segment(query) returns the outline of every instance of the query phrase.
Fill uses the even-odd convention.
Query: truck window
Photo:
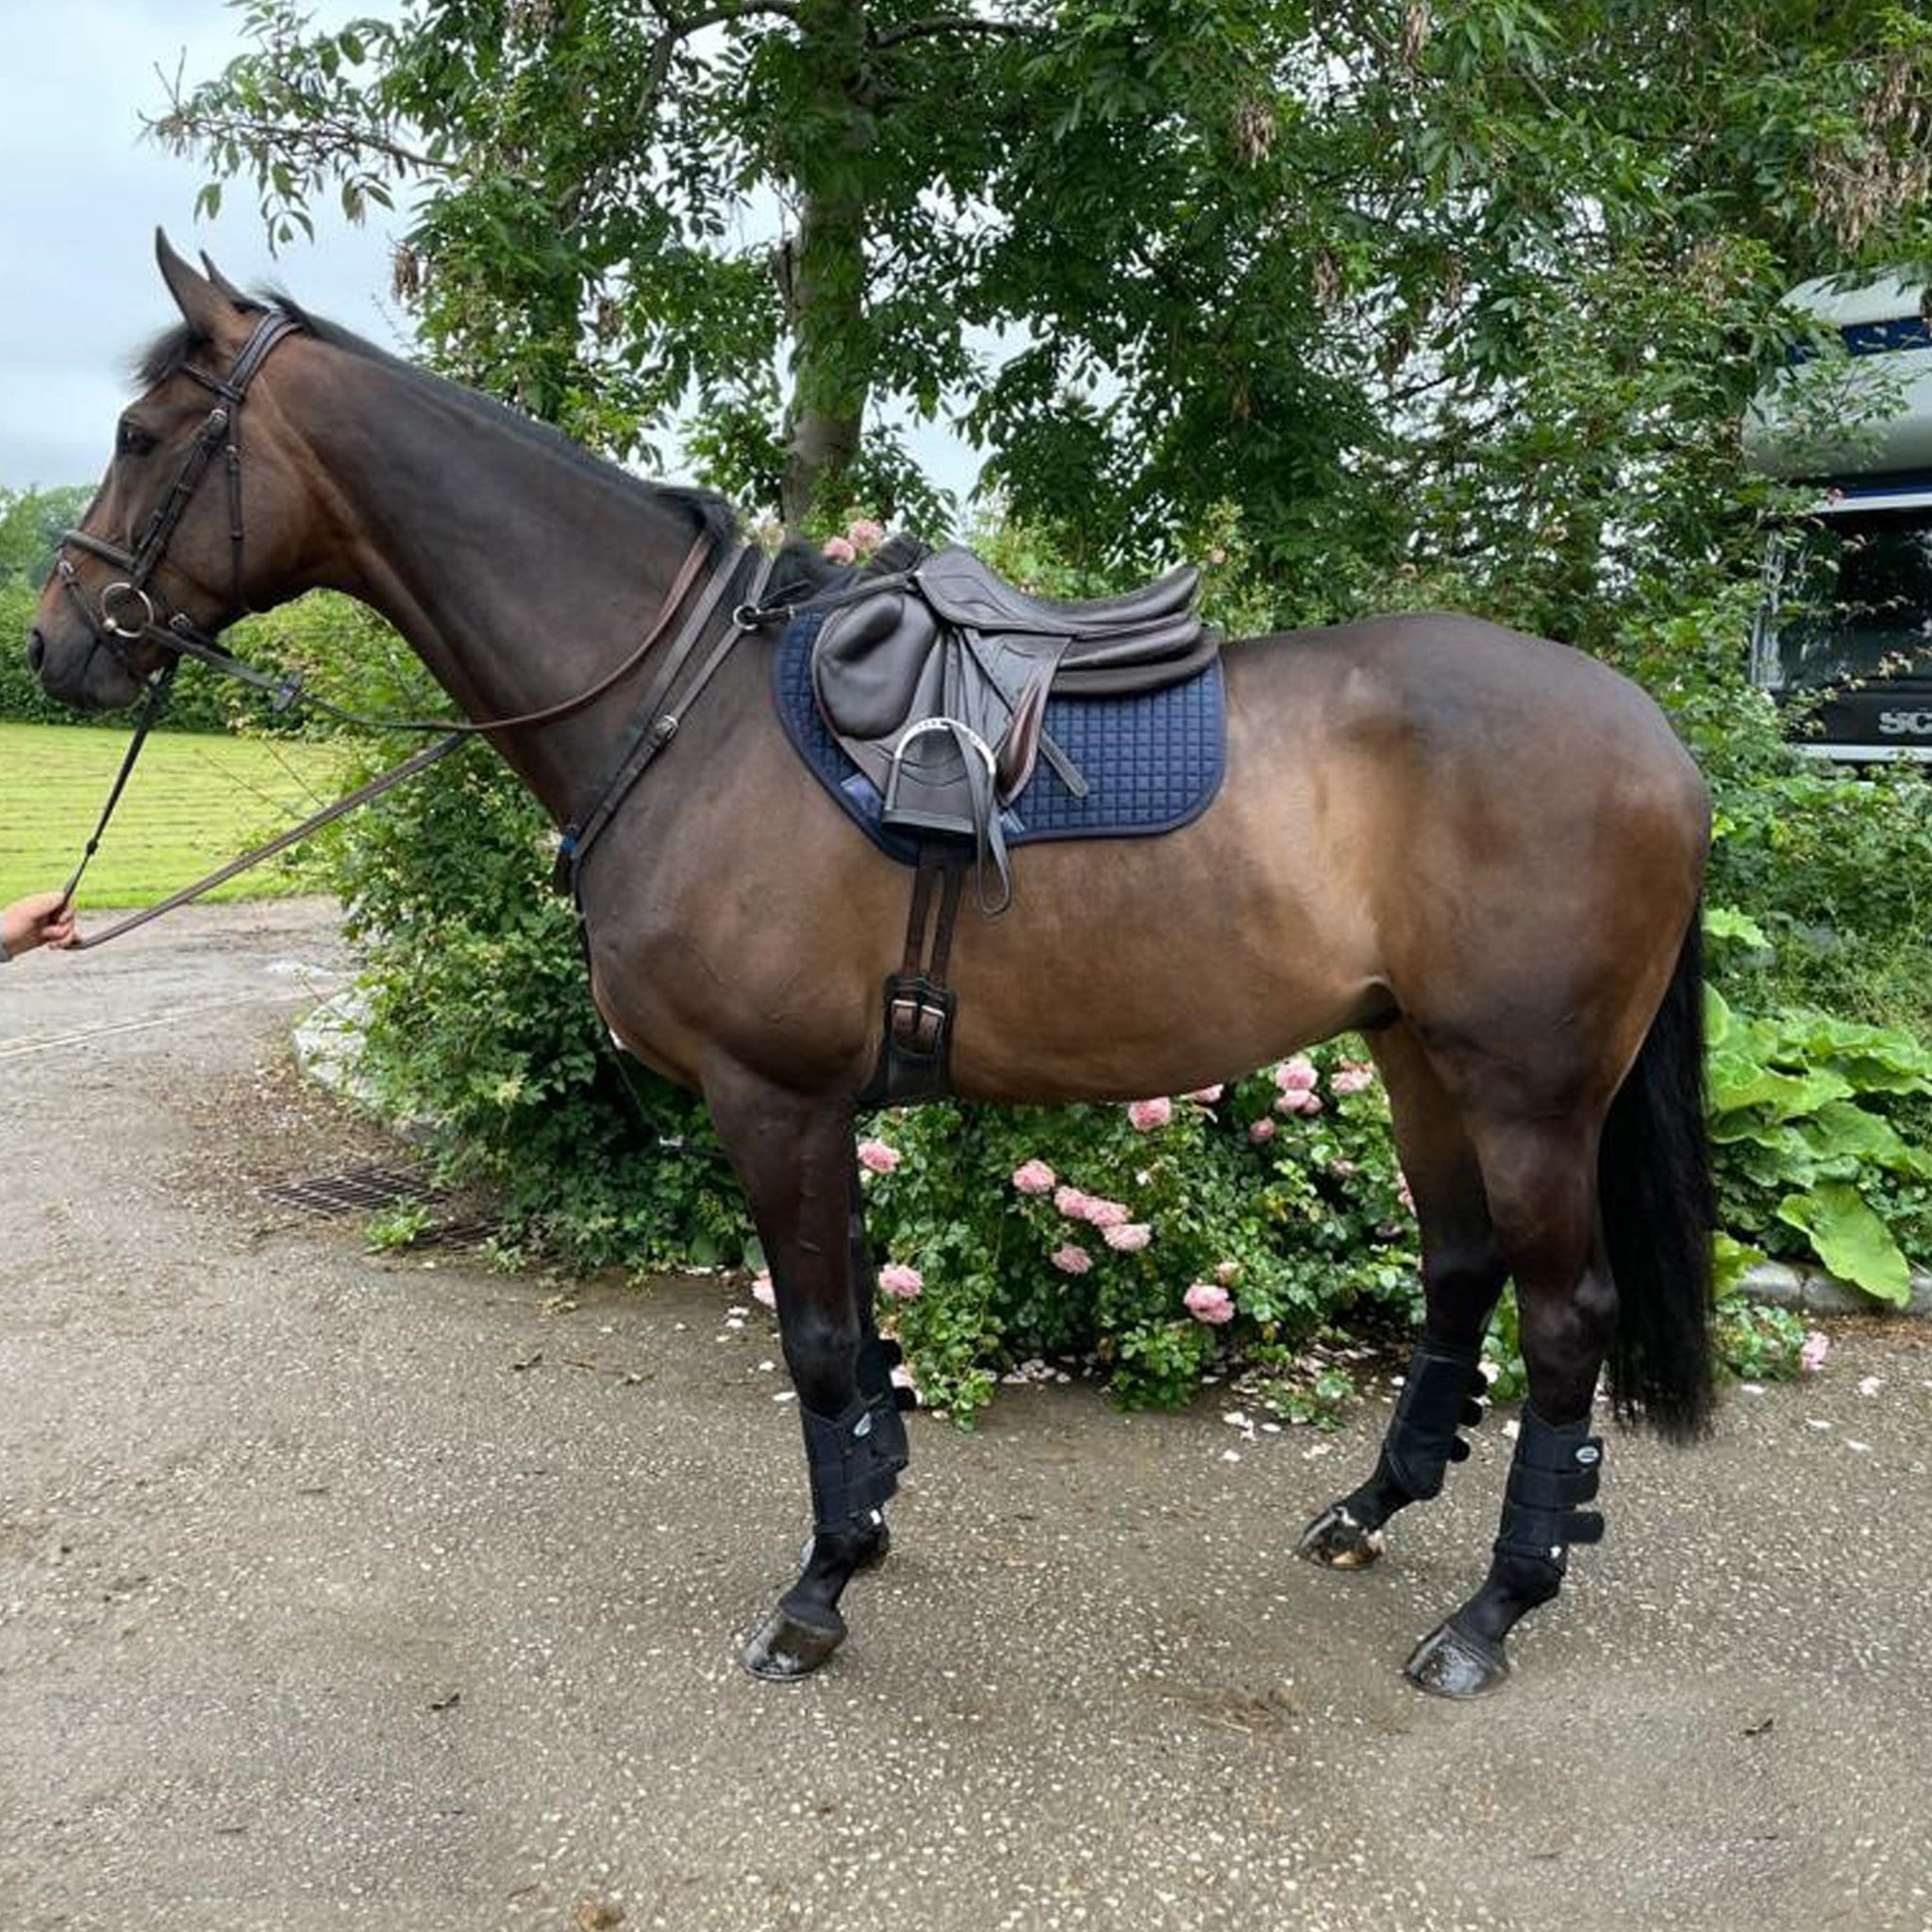
[[[1786,567],[1777,600],[1774,648],[1781,683],[1810,688],[1875,677],[1932,678],[1932,510],[1862,512],[1820,518],[1806,526]]]

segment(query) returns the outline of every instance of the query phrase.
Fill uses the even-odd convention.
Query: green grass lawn
[[[189,882],[336,796],[341,756],[327,746],[185,733],[158,733],[151,737],[78,897],[82,908],[140,906]],[[127,730],[0,723],[0,903],[64,883],[103,804],[129,738]],[[282,856],[230,882],[210,898],[263,897],[303,888],[290,854]]]

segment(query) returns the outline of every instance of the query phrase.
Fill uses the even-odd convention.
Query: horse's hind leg
[[[1469,1698],[1491,1688],[1509,1674],[1504,1639],[1524,1614],[1556,1597],[1566,1572],[1569,1545],[1599,1541],[1604,1524],[1595,1511],[1577,1509],[1596,1495],[1604,1445],[1590,1430],[1596,1382],[1616,1328],[1617,1298],[1598,1236],[1596,1122],[1572,1117],[1476,1124],[1474,1131],[1501,1246],[1515,1280],[1529,1394],[1522,1415],[1491,1568],[1481,1589],[1419,1646],[1405,1668],[1413,1683],[1439,1695]]]
[[[1480,1346],[1505,1278],[1475,1152],[1458,1114],[1409,1028],[1399,1022],[1375,1035],[1370,1042],[1389,1093],[1398,1154],[1412,1193],[1420,1228],[1426,1310],[1424,1333],[1411,1354],[1402,1392],[1370,1478],[1314,1517],[1299,1540],[1298,1554],[1335,1569],[1360,1569],[1374,1561],[1382,1550],[1382,1527],[1399,1509],[1440,1493],[1448,1465],[1469,1454],[1457,1430],[1480,1419]]]
[[[864,1336],[855,1296],[853,1223],[856,1208],[851,1112],[822,1098],[796,1094],[732,1067],[708,1075],[704,1090],[717,1130],[743,1183],[773,1274],[782,1343],[799,1398],[813,1511],[813,1536],[801,1574],[745,1648],[742,1660],[753,1674],[779,1679],[803,1675],[826,1660],[847,1633],[838,1600],[854,1572],[880,1553],[885,1504],[906,1461],[906,1434],[885,1373],[876,1391],[860,1386]]]

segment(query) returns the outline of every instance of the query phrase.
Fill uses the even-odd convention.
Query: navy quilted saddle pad
[[[1219,660],[1189,680],[1151,692],[1122,698],[1049,699],[1044,727],[1082,774],[1091,789],[1084,799],[1072,795],[1042,758],[1002,821],[1008,845],[1057,840],[1152,836],[1175,829],[1198,816],[1217,795],[1224,766],[1224,691]],[[917,862],[918,847],[910,836],[882,827],[880,795],[846,755],[818,712],[810,680],[810,650],[824,613],[806,612],[788,626],[774,658],[774,697],[784,729],[808,767],[841,808],[879,848],[906,864]]]

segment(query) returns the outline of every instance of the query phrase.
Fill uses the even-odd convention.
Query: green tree
[[[17,579],[37,589],[52,569],[55,550],[62,532],[79,523],[92,495],[92,487],[84,485],[62,488],[14,490],[0,485],[0,579]]]
[[[1901,0],[1144,0],[947,8],[931,0],[721,0],[682,11],[632,0],[404,0],[391,17],[316,34],[291,0],[241,0],[254,50],[166,106],[159,135],[209,163],[208,202],[239,175],[284,239],[331,187],[351,213],[410,196],[396,281],[444,364],[614,454],[649,456],[676,419],[712,481],[794,522],[849,502],[931,514],[895,423],[954,411],[989,451],[998,487],[1087,564],[1139,562],[1197,536],[1229,500],[1291,614],[1389,596],[1391,572],[1548,627],[1645,570],[1729,566],[1737,556],[1735,418],[1782,344],[1775,298],[1803,275],[1932,256],[1927,197],[1932,23]]]

